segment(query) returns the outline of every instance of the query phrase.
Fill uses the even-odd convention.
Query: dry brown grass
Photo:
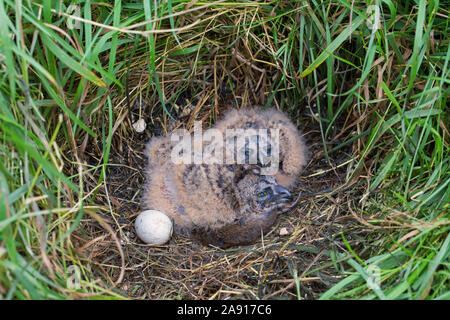
[[[142,299],[315,299],[346,275],[350,255],[365,267],[363,259],[382,255],[389,250],[415,236],[425,221],[415,225],[410,221],[429,218],[417,209],[406,209],[406,200],[391,195],[391,188],[402,193],[404,189],[395,185],[398,177],[405,178],[396,165],[386,174],[381,171],[386,154],[401,150],[396,156],[407,165],[412,154],[416,156],[414,144],[400,140],[403,127],[414,120],[420,130],[423,114],[406,118],[403,113],[432,98],[427,94],[420,94],[424,88],[436,94],[430,80],[441,76],[442,52],[430,59],[427,45],[413,43],[418,6],[407,8],[397,15],[386,8],[386,19],[391,18],[371,43],[372,32],[365,26],[348,33],[348,38],[333,49],[332,56],[305,77],[300,77],[332,41],[348,30],[351,18],[366,9],[366,2],[352,2],[351,8],[335,2],[291,1],[234,3],[230,1],[199,8],[203,2],[174,2],[176,15],[169,15],[167,10],[142,13],[145,8],[124,2],[119,22],[129,27],[108,27],[119,32],[109,38],[102,19],[111,13],[109,3],[92,4],[92,24],[85,18],[83,26],[92,25],[91,33],[84,38],[76,31],[64,32],[65,24],[44,26],[63,34],[53,49],[72,47],[81,52],[82,62],[65,69],[70,61],[63,51],[55,59],[45,45],[44,29],[31,19],[26,25],[35,34],[15,35],[29,45],[37,34],[44,50],[36,50],[33,55],[41,65],[58,75],[47,79],[36,66],[30,93],[45,114],[48,136],[55,134],[55,151],[48,156],[69,178],[60,181],[60,176],[48,174],[39,188],[22,191],[22,179],[16,179],[13,190],[24,192],[24,204],[17,202],[15,208],[23,214],[32,202],[32,213],[48,209],[48,232],[29,216],[24,229],[11,223],[8,230],[25,230],[33,235],[29,241],[20,233],[12,232],[20,254],[32,261],[32,267],[57,283],[49,290],[37,283],[35,293],[29,293],[27,282],[13,277],[0,278],[0,294],[18,298],[63,297],[84,298],[103,293],[109,297],[112,290],[126,297]],[[302,197],[297,207],[281,216],[270,232],[254,245],[224,250],[212,247],[202,247],[176,234],[165,246],[147,246],[137,239],[133,224],[140,209],[139,203],[146,162],[143,153],[144,145],[152,136],[166,134],[179,127],[191,129],[195,119],[210,127],[228,108],[245,108],[255,105],[270,105],[286,112],[303,132],[312,156],[294,192]],[[408,91],[406,64],[412,53],[419,57],[411,63],[419,70],[420,61],[433,62],[430,73],[411,82],[412,89]],[[419,184],[410,176],[405,180],[419,192],[426,184],[426,202],[441,195],[429,193],[433,185],[445,186],[440,179],[424,182],[429,177],[441,176],[429,171],[418,177]],[[404,277],[398,266],[403,263],[394,256],[398,263],[387,266],[387,292],[393,287],[400,298],[408,298],[405,288],[395,289]],[[82,265],[84,280],[81,290],[66,289],[67,265]],[[382,133],[383,139],[367,140],[383,117],[400,121]],[[350,293],[345,297],[378,297],[365,286],[363,274],[356,270],[358,293]],[[428,263],[440,249],[437,244],[433,252],[409,255],[406,264],[425,258]],[[383,80],[406,109],[398,113],[383,87]],[[56,103],[41,82],[54,83],[62,103]],[[82,76],[76,68],[89,61],[89,72],[105,71],[98,79],[86,71]],[[426,132],[428,139],[448,131],[443,123]],[[440,53],[444,36],[437,31],[431,42]],[[133,123],[142,118],[148,127],[142,134],[133,130]],[[27,180],[42,174],[38,154],[31,157],[37,168]],[[430,243],[444,243],[445,231],[429,238],[423,237]],[[368,192],[376,174],[386,191],[378,189]],[[63,106],[71,106],[74,115],[57,118]],[[444,161],[427,160],[422,149],[419,156],[445,171]],[[10,151],[28,152],[25,145],[16,140]],[[77,214],[83,215],[80,223],[67,239],[63,236],[77,221]],[[176,17],[176,33],[154,31],[172,30],[168,16]],[[11,96],[14,100],[28,90],[25,86]],[[5,284],[21,283],[19,289],[10,291]],[[69,182],[82,187],[82,193],[69,188]],[[417,290],[417,296],[427,296],[429,288]],[[30,65],[16,65],[18,75]],[[434,286],[443,292],[445,279]],[[442,134],[442,144],[448,146],[448,135]],[[414,245],[419,248],[425,242],[418,237]],[[41,138],[33,126],[35,142]],[[378,57],[369,64],[371,51]],[[386,232],[395,228],[400,231],[397,235]],[[13,125],[9,137],[13,136],[18,126]],[[435,113],[427,115],[427,120],[434,121]],[[406,28],[405,35],[392,31]],[[420,0],[419,9],[424,10],[425,2]],[[446,152],[435,152],[437,160]],[[21,117],[22,111],[15,107],[14,112]],[[438,102],[429,104],[439,110]],[[279,232],[284,228],[288,231],[284,236]],[[47,155],[47,148],[38,152]],[[87,128],[96,133],[89,136]],[[110,79],[116,78],[122,87]],[[8,76],[14,84],[12,72]],[[355,87],[351,94],[343,94]]]
[[[345,246],[339,235],[341,230],[355,228],[354,239],[346,239],[354,246],[360,246],[367,231],[356,226],[354,217],[347,208],[348,202],[361,196],[366,186],[354,184],[350,193],[341,190],[333,193],[320,193],[344,185],[349,172],[350,154],[359,147],[350,144],[329,167],[324,157],[319,128],[305,115],[313,106],[304,105],[286,109],[303,131],[312,155],[309,165],[300,178],[296,193],[302,192],[301,201],[296,208],[280,217],[273,230],[254,245],[224,250],[212,247],[202,247],[176,234],[166,246],[151,246],[142,244],[134,232],[134,219],[140,211],[139,196],[144,180],[143,171],[147,162],[143,154],[144,143],[153,135],[163,134],[179,127],[189,128],[195,119],[214,122],[226,108],[245,107],[263,103],[269,91],[269,79],[276,77],[280,71],[276,68],[263,69],[265,64],[248,62],[244,58],[248,53],[245,47],[233,48],[230,54],[213,60],[214,64],[198,66],[195,77],[189,80],[190,85],[180,94],[171,111],[176,120],[169,119],[155,98],[142,97],[136,92],[143,91],[143,84],[148,83],[148,72],[142,69],[133,71],[129,81],[131,107],[129,110],[124,96],[114,96],[115,113],[121,115],[114,125],[117,129],[113,138],[110,162],[107,172],[107,191],[102,187],[95,201],[104,208],[103,216],[120,236],[125,263],[123,279],[117,288],[126,295],[137,298],[166,299],[180,298],[195,299],[223,299],[316,298],[339,279],[330,255],[333,250],[342,252]],[[116,244],[105,229],[92,219],[86,219],[80,226],[84,234],[78,231],[74,236],[79,242],[80,251],[101,277],[111,284],[120,277],[122,258]],[[186,86],[186,80],[179,78],[177,73],[165,71],[163,90],[167,96],[175,96],[175,91]],[[142,116],[150,126],[142,135],[133,131],[131,124]],[[99,147],[91,146],[86,149],[86,159],[101,159]],[[233,89],[227,88],[224,78],[233,79],[236,85]],[[208,81],[204,76],[213,72],[216,81]],[[287,228],[288,234],[280,237],[281,228]],[[273,105],[281,106],[276,96]],[[87,188],[93,188],[97,179],[93,178],[93,184]]]

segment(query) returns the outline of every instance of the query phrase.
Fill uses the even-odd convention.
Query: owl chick
[[[279,170],[275,175],[278,182],[286,188],[291,188],[294,184],[298,175],[307,164],[308,156],[308,150],[304,142],[300,132],[288,117],[283,113],[273,108],[265,110],[261,108],[255,107],[256,108],[236,109],[228,111],[221,120],[216,123],[215,127],[223,132],[229,129],[243,128],[244,129],[272,129],[279,130]]]
[[[162,211],[173,220],[175,232],[192,237],[206,244],[210,243],[222,247],[252,243],[271,228],[276,218],[280,207],[285,205],[291,198],[288,188],[292,186],[298,174],[306,163],[306,148],[297,129],[284,114],[273,109],[265,111],[261,109],[231,110],[213,127],[224,133],[227,129],[279,129],[280,171],[274,175],[261,175],[261,163],[251,166],[239,164],[174,163],[173,158],[176,146],[170,137],[154,137],[148,144],[146,150],[148,161],[145,184],[142,196],[142,205],[144,209],[152,209]],[[257,135],[256,139],[259,143],[263,139]],[[249,152],[247,144],[244,152]]]
[[[282,207],[288,202],[292,200],[291,193],[285,188],[278,184],[275,178],[271,176],[267,176],[251,173],[247,173],[237,184],[239,206],[236,211],[236,215],[233,221],[219,228],[197,227],[192,230],[192,236],[204,244],[211,244],[225,248],[238,245],[244,245],[253,243],[263,235],[268,232],[275,221],[279,212],[278,209]]]
[[[283,206],[292,199],[290,192],[285,188],[278,184],[274,177],[260,175],[252,171],[236,175],[233,166],[209,165],[184,165],[170,166],[168,161],[165,166],[150,168],[147,175],[148,180],[143,193],[143,207],[147,209],[155,209],[163,212],[173,220],[175,232],[194,238],[205,244],[212,244],[222,247],[252,243],[272,226],[277,216],[278,208]]]

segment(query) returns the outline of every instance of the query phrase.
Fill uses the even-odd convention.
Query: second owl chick
[[[275,176],[280,184],[287,188],[291,188],[295,183],[297,177],[306,165],[308,160],[309,153],[302,137],[301,133],[287,115],[273,108],[265,110],[256,106],[255,108],[237,109],[233,109],[224,114],[223,119],[217,122],[214,127],[224,132],[228,129],[232,129],[241,128],[246,129],[250,128],[255,129],[279,129],[279,145],[280,149],[279,166],[279,171]]]

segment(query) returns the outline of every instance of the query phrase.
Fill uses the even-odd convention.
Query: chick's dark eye
[[[262,197],[266,196],[268,194],[266,193],[268,192],[264,191],[257,194],[257,196],[261,198]]]

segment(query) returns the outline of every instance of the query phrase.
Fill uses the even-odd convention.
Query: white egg
[[[141,240],[148,244],[163,244],[167,242],[170,238],[172,234],[173,228],[172,222],[168,216],[161,211],[153,210],[146,210],[139,214],[140,215],[136,218],[135,225],[136,233]]]

